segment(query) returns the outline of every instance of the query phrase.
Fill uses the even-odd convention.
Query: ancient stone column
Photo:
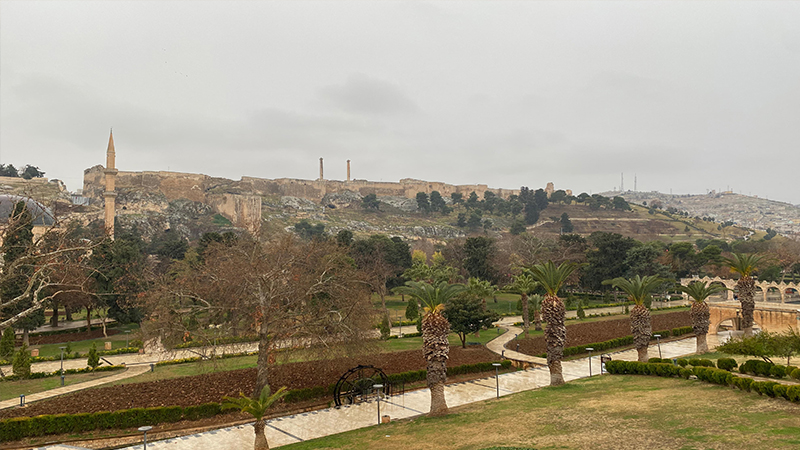
[[[351,179],[350,164],[350,160],[347,160],[347,181],[349,182]]]
[[[324,180],[323,171],[323,158],[320,158],[319,171],[320,172],[319,179],[320,181]]]

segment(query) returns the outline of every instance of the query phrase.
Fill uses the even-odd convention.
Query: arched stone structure
[[[773,332],[785,332],[789,327],[800,333],[800,310],[793,305],[778,305],[774,303],[770,305],[762,304],[757,304],[754,313],[754,322],[763,330]],[[735,301],[709,303],[710,315],[710,332],[714,333],[722,322],[731,319],[736,323],[737,313],[741,308],[740,304]]]
[[[763,281],[756,281],[755,286],[761,290],[756,293],[755,301],[767,303],[767,295],[770,288],[774,288],[778,290],[781,298],[780,303],[783,304],[785,303],[787,289],[793,289],[800,293],[800,283],[771,282]],[[681,285],[685,286],[695,281],[710,283],[720,283],[730,290],[724,293],[725,300],[734,300],[733,295],[733,290],[736,285],[736,280],[730,279],[725,279],[718,277],[711,278],[711,277],[695,277],[691,278],[681,278]],[[683,293],[684,298],[688,300],[687,294]]]

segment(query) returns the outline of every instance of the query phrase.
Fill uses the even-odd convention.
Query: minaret
[[[113,138],[113,129],[108,141],[106,168],[104,169],[105,179],[105,192],[103,192],[105,208],[105,227],[108,235],[113,241],[114,237],[115,201],[117,194],[115,191],[115,178],[118,172],[115,166],[115,150]]]
[[[319,179],[319,181],[323,181],[324,180],[323,173],[323,158],[321,157],[319,161],[320,161],[319,170],[320,174]]]
[[[351,181],[350,166],[350,161],[348,158],[347,163],[347,182]]]

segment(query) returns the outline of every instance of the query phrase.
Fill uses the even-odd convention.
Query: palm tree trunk
[[[254,450],[269,450],[269,445],[265,433],[265,422],[263,419],[259,419],[254,423],[255,433],[255,437]]]
[[[690,313],[693,330],[696,336],[696,353],[704,353],[708,351],[707,338],[707,334],[709,330],[710,320],[710,312],[708,304],[704,301],[693,301]]]
[[[566,342],[565,307],[563,301],[556,296],[548,294],[542,302],[542,309],[547,325],[545,331],[545,338],[547,345],[547,360],[549,368],[551,380],[550,386],[554,386],[564,384],[561,361],[563,357],[563,350]]]
[[[526,336],[528,336],[529,329],[530,325],[529,314],[529,305],[528,298],[527,294],[523,293],[521,294],[522,314],[524,331]]]
[[[423,355],[427,362],[427,382],[431,395],[431,408],[428,416],[438,416],[448,414],[448,409],[444,393],[444,388],[447,374],[446,369],[446,362],[449,357],[449,342],[447,338],[450,326],[446,318],[437,312],[430,312],[424,315],[422,322],[423,344]]]
[[[745,337],[753,336],[753,327],[754,319],[753,319],[755,303],[754,298],[754,281],[749,275],[741,278],[737,283],[737,287],[739,292],[739,297],[741,305],[742,321],[741,322]]]
[[[642,304],[633,306],[630,315],[630,324],[631,330],[634,340],[634,344],[637,350],[638,356],[638,361],[643,362],[647,362],[648,358],[648,348],[650,339],[652,332],[650,314],[649,310]]]
[[[541,316],[538,308],[534,306],[534,327],[535,331],[542,331],[542,325]]]

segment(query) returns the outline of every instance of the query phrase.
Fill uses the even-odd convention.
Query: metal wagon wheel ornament
[[[335,385],[334,394],[335,405],[338,406],[354,404],[366,401],[374,397],[376,393],[372,387],[376,384],[383,384],[382,393],[388,394],[390,387],[389,388],[388,378],[382,370],[371,365],[359,365],[344,373]]]

